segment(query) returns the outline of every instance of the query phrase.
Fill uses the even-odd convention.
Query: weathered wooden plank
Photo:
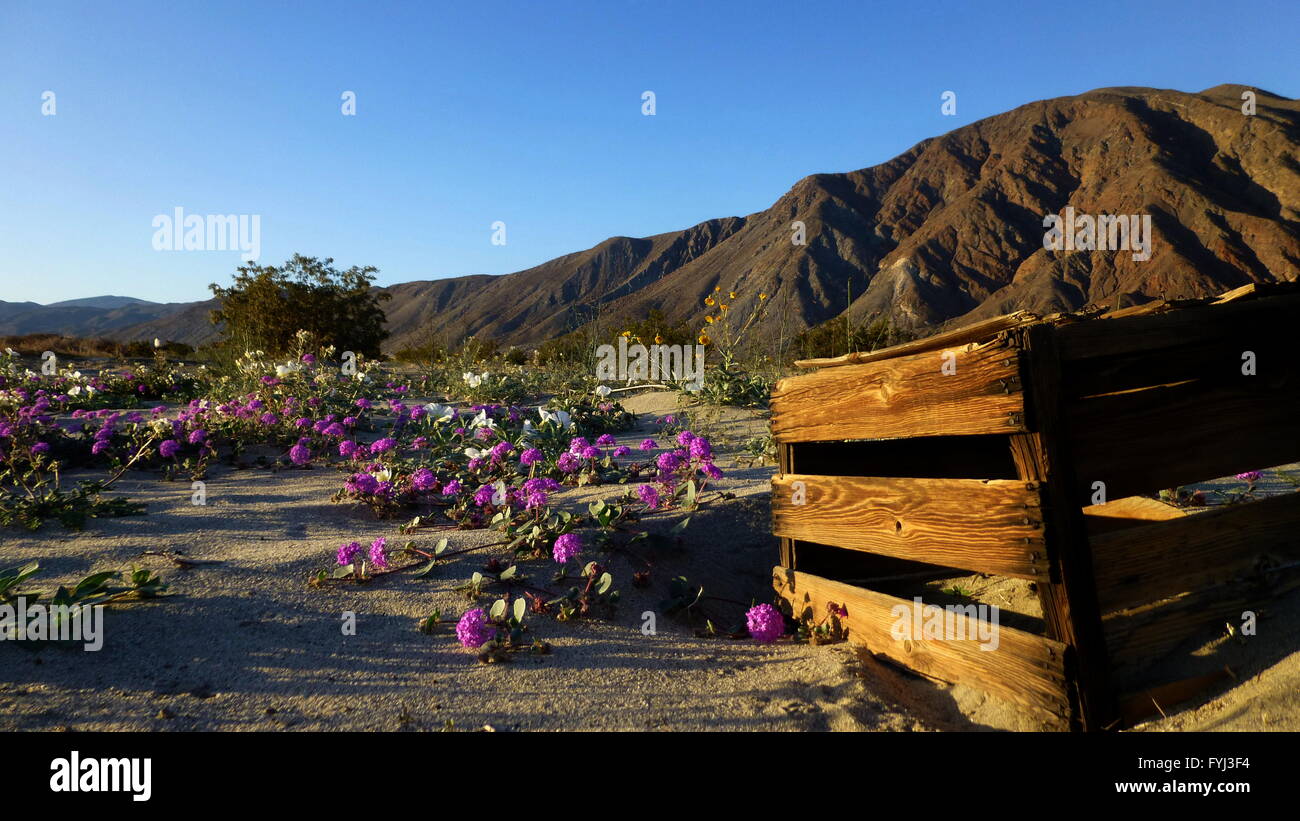
[[[972,434],[1009,433],[1025,429],[1016,352],[998,343],[904,356],[868,364],[844,366],[779,380],[771,397],[772,431],[778,443]],[[945,374],[945,360],[956,366]]]
[[[1137,496],[1129,496],[1106,503],[1084,507],[1083,512],[1086,531],[1090,537],[1109,532],[1147,525],[1156,522],[1183,518],[1188,514],[1185,510],[1149,497]]]
[[[1042,317],[1027,311],[1020,311],[1010,314],[1002,315],[943,332],[921,339],[903,343],[869,352],[854,352],[835,357],[796,360],[794,364],[799,367],[810,368],[823,368],[866,363],[929,351],[944,350],[987,341],[1003,331],[1039,321]]]
[[[1300,319],[1300,293],[1240,300],[1149,315],[1103,318],[1060,326],[1060,345],[1063,360],[1068,363],[1091,358],[1199,344],[1216,340],[1235,339],[1245,348],[1257,329],[1271,327],[1294,327]]]
[[[1091,539],[1099,601],[1104,612],[1132,607],[1254,575],[1259,569],[1300,560],[1300,493],[1291,493],[1254,502],[1234,505],[1194,515],[1179,515],[1176,519],[1096,535]]]
[[[1195,635],[1226,623],[1240,624],[1245,610],[1256,611],[1271,599],[1300,587],[1300,574],[1295,566],[1274,570],[1270,569],[1257,578],[1245,579],[1183,595],[1167,600],[1107,614],[1103,621],[1111,665],[1116,669],[1139,669],[1155,661]]]
[[[1290,372],[1236,386],[1211,386],[1196,382],[1078,400],[1067,405],[1071,447],[1075,454],[1079,494],[1090,494],[1094,482],[1104,482],[1107,498],[1119,498],[1300,460],[1300,436],[1296,436],[1296,408],[1300,403],[1300,372]]]
[[[1171,708],[1183,702],[1202,697],[1212,688],[1234,678],[1230,670],[1225,667],[1209,673],[1144,689],[1121,697],[1120,702],[1121,728],[1128,728],[1157,715],[1163,715]]]
[[[788,538],[779,538],[780,560],[782,566],[793,569],[797,567],[796,558],[796,549],[795,540]],[[792,446],[787,444],[777,444],[776,448],[778,456],[778,470],[781,475],[793,472],[794,456]]]
[[[1258,328],[1246,339],[1225,332],[1213,340],[1155,350],[1132,352],[1120,355],[1094,358],[1066,364],[1063,379],[1070,399],[1194,381],[1207,385],[1224,384],[1252,388],[1272,374],[1294,370],[1291,358],[1290,326]],[[1248,351],[1252,356],[1253,376],[1243,373],[1244,355]]]
[[[773,570],[773,584],[779,595],[789,603],[795,617],[820,622],[832,602],[846,613],[836,618],[849,640],[927,676],[951,683],[967,684],[1039,711],[1057,721],[1064,719],[1068,711],[1063,664],[1064,644],[1047,638],[998,624],[996,649],[985,650],[978,639],[937,640],[916,635],[905,629],[895,629],[903,614],[912,615],[915,603],[903,599],[778,567]],[[971,617],[957,613],[953,622],[962,636],[978,635]]]
[[[1043,536],[1040,492],[1037,483],[1009,480],[866,478],[860,477],[784,474],[773,477],[772,509],[775,535],[968,570],[1033,579],[1046,579],[1047,563]]]
[[[1056,326],[1035,325],[1016,332],[1023,351],[1024,380],[1028,396],[1027,411],[1035,432],[1011,436],[1011,451],[1021,480],[1040,482],[1044,489],[1044,527],[1050,565],[1050,579],[1037,585],[1048,635],[1067,644],[1066,672],[1072,704],[1072,727],[1095,732],[1112,725],[1117,707],[1109,677],[1108,656],[1092,572],[1092,562],[1086,535],[1074,459],[1069,439],[1070,426],[1063,411],[1060,354]]]

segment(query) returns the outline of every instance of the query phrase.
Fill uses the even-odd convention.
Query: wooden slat
[[[779,538],[779,544],[781,565],[793,569],[797,567],[795,540],[788,538]],[[778,469],[781,474],[793,472],[794,457],[792,445],[784,444],[777,444],[776,448],[778,456]]]
[[[1235,678],[1230,669],[1226,667],[1209,673],[1152,687],[1120,697],[1121,728],[1127,728],[1158,715],[1164,715],[1177,705],[1183,702],[1203,697],[1212,688]]]
[[[1205,384],[1227,384],[1255,388],[1260,382],[1267,383],[1269,373],[1293,370],[1290,327],[1267,327],[1254,330],[1248,341],[1225,333],[1214,340],[1151,351],[1142,351],[1085,360],[1066,365],[1064,382],[1071,398],[1085,397],[1197,380]],[[1247,350],[1254,354],[1258,376],[1249,376],[1242,373],[1243,353]]]
[[[1281,289],[1284,295],[1246,299],[1229,300],[1223,303],[1146,315],[1104,318],[1062,326],[1060,336],[1062,356],[1065,362],[1204,343],[1220,339],[1236,338],[1246,350],[1254,332],[1267,327],[1293,327],[1300,318],[1300,296],[1293,287]]]
[[[1065,668],[1072,702],[1072,728],[1096,732],[1112,725],[1117,707],[1109,678],[1109,663],[1082,512],[1083,503],[1076,490],[1078,484],[1073,451],[1069,442],[1070,424],[1064,413],[1058,328],[1050,325],[1034,325],[1015,333],[1024,352],[1024,379],[1034,432],[1010,437],[1010,448],[1021,480],[1040,482],[1044,489],[1044,524],[1051,578],[1037,586],[1048,635],[1065,643],[1068,648]]]
[[[1300,493],[1289,494],[1191,515],[1179,515],[1176,519],[1097,535],[1092,538],[1095,577],[1102,611],[1119,610],[1251,576],[1259,568],[1300,560]]]
[[[1068,405],[1071,445],[1075,454],[1079,491],[1086,499],[1094,482],[1103,481],[1108,499],[1134,495],[1300,460],[1300,438],[1297,434],[1296,407],[1300,405],[1300,372],[1287,373],[1235,387],[1203,385],[1197,382],[1074,401]]]
[[[995,317],[943,332],[924,338],[868,352],[854,352],[835,357],[796,360],[794,364],[799,367],[810,368],[823,368],[866,363],[924,352],[962,347],[968,344],[988,341],[1003,331],[1040,321],[1040,316],[1027,311],[1021,311]]]
[[[973,571],[1044,580],[1047,569],[1038,484],[1012,480],[874,478],[785,474],[773,478],[772,508],[775,535]],[[801,483],[801,504],[795,504],[796,483]]]
[[[779,380],[771,397],[772,429],[778,443],[927,436],[1009,433],[1025,429],[1016,351],[992,342],[986,345],[953,349],[956,371],[946,376],[941,370],[945,351],[934,351],[865,364],[844,366]]]
[[[1051,639],[999,625],[997,649],[983,650],[978,640],[937,640],[920,637],[896,639],[892,631],[901,613],[911,614],[914,602],[779,567],[773,570],[774,588],[790,604],[796,618],[820,621],[831,602],[848,611],[839,621],[849,640],[931,678],[973,686],[1022,705],[1040,710],[1044,716],[1061,721],[1067,714],[1063,660],[1064,645]],[[955,621],[965,636],[974,635],[969,617],[958,614]]]
[[[1083,508],[1083,512],[1086,531],[1090,537],[1104,533],[1147,525],[1156,522],[1184,518],[1187,514],[1185,510],[1149,497],[1133,496],[1115,500],[1104,504],[1092,505]]]
[[[1256,611],[1271,599],[1300,587],[1300,574],[1294,566],[1278,572],[1268,572],[1259,578],[1230,583],[1183,595],[1173,599],[1107,614],[1103,621],[1111,665],[1117,669],[1135,669],[1150,664],[1192,637],[1229,622],[1239,626],[1244,610]]]

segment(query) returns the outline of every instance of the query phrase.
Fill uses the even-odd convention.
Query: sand
[[[142,565],[161,573],[173,596],[114,608],[105,614],[105,643],[99,652],[50,646],[33,653],[10,642],[0,645],[0,730],[768,730],[854,730],[909,731],[1037,729],[1015,706],[966,687],[944,686],[860,657],[847,645],[812,646],[785,641],[772,645],[702,634],[703,621],[674,621],[660,607],[670,578],[684,576],[705,587],[708,613],[722,631],[736,627],[749,601],[771,601],[769,577],[778,556],[769,532],[768,483],[774,467],[742,459],[744,442],[767,430],[763,413],[725,408],[696,414],[698,426],[713,438],[726,476],[715,488],[735,495],[696,512],[681,544],[644,551],[652,565],[647,589],[633,587],[632,573],[647,566],[633,557],[605,558],[623,598],[613,618],[564,622],[530,614],[531,633],[552,645],[546,655],[518,655],[509,663],[483,664],[457,643],[448,624],[427,635],[416,630],[419,620],[440,609],[454,620],[471,602],[454,588],[483,566],[487,553],[456,556],[423,580],[401,572],[361,585],[308,586],[311,575],[330,566],[339,543],[385,536],[399,546],[398,520],[376,520],[365,511],[329,501],[343,476],[331,468],[279,471],[216,467],[207,480],[207,506],[191,505],[189,484],[142,476],[123,479],[113,490],[148,505],[149,515],[91,522],[81,534],[51,524],[35,535],[11,530],[0,533],[0,566],[40,560],[42,590],[95,571]],[[1300,729],[1300,653],[1259,639],[1260,650],[1234,643],[1240,681],[1141,729]],[[648,434],[651,418],[674,409],[676,400],[665,393],[626,398],[642,426],[618,438],[633,444]],[[491,532],[446,530],[410,536],[423,549],[446,536],[453,550],[495,540]],[[1300,616],[1300,596],[1290,596],[1267,615],[1268,634],[1295,627]],[[622,487],[600,486],[569,490],[557,498],[574,506],[620,495]],[[644,525],[664,533],[680,516],[651,516]],[[183,569],[165,555],[172,551],[205,563]],[[355,636],[342,632],[344,613],[356,614]],[[550,588],[550,569],[525,572]],[[646,613],[656,614],[653,635],[644,630]]]

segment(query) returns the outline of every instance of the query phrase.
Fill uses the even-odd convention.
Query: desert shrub
[[[685,322],[671,323],[659,309],[652,309],[644,320],[625,322],[622,334],[634,342],[647,345],[652,344],[694,344],[696,335]],[[610,343],[616,340],[605,340]]]
[[[339,351],[351,351],[371,357],[380,357],[380,344],[388,335],[384,327],[385,317],[379,303],[390,295],[374,291],[372,285],[377,269],[372,266],[350,268],[342,272],[333,266],[333,260],[296,255],[280,267],[250,264],[238,267],[232,286],[224,287],[214,284],[209,287],[222,304],[212,315],[213,322],[221,324],[224,344],[236,352],[259,350],[278,356],[289,352],[296,333],[303,329]]]
[[[887,318],[878,317],[864,325],[853,326],[846,315],[841,315],[799,333],[792,343],[792,359],[806,359],[832,357],[852,352],[867,352],[909,341],[916,337],[909,332],[895,327]]]
[[[710,311],[704,318],[705,327],[701,329],[696,342],[707,346],[715,365],[706,371],[700,395],[703,400],[712,404],[757,407],[766,406],[774,380],[768,360],[748,338],[767,309],[767,294],[760,293],[752,306],[749,316],[742,321],[734,317],[731,306],[741,296],[736,292],[722,292],[719,287],[703,301]]]

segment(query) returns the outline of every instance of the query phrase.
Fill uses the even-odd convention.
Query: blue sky
[[[296,252],[380,267],[380,284],[522,269],[617,235],[643,236],[764,209],[804,175],[877,165],[925,138],[1030,101],[1118,84],[1198,91],[1227,81],[1257,86],[1290,97],[1300,96],[1300,3],[1175,1],[1060,3],[572,2],[413,3],[0,2],[0,300],[48,302],[112,292],[165,302],[207,298],[208,282],[226,283],[239,262],[237,251],[156,252],[152,219],[180,205],[189,214],[255,214],[261,216],[261,263],[277,263]],[[940,94],[957,92],[957,117],[940,114]],[[357,93],[357,116],[342,116],[340,94]],[[55,91],[56,115],[42,116],[42,92]],[[507,245],[493,245],[491,224],[505,221]],[[641,94],[656,93],[656,115],[643,117]]]

